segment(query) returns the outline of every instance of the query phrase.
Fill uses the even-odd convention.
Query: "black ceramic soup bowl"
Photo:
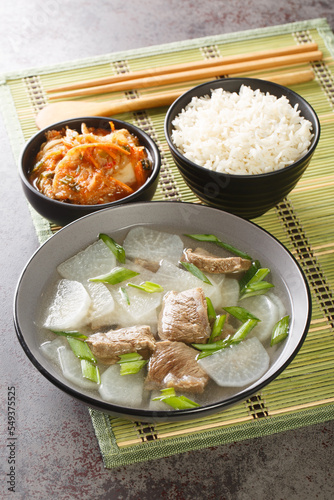
[[[311,306],[309,290],[304,275],[295,259],[285,247],[267,232],[252,222],[223,211],[201,205],[178,202],[141,202],[98,211],[73,222],[64,227],[42,245],[31,258],[23,270],[16,289],[14,305],[14,321],[18,339],[25,353],[37,370],[53,384],[72,397],[91,407],[115,416],[145,421],[175,421],[197,419],[223,410],[234,404],[247,399],[272,381],[290,364],[302,345],[307,333],[311,316]],[[248,253],[271,270],[271,281],[282,298],[287,313],[290,317],[290,328],[288,338],[278,345],[272,354],[268,370],[257,380],[246,387],[230,389],[224,396],[195,408],[179,410],[168,409],[155,411],[142,407],[134,407],[104,401],[98,391],[84,390],[66,378],[57,366],[45,356],[40,346],[45,340],[47,333],[39,328],[37,319],[41,308],[41,301],[46,291],[55,278],[57,266],[98,239],[98,233],[106,233],[121,243],[130,229],[143,226],[177,235],[209,233]]]
[[[299,95],[290,89],[268,81],[248,78],[226,78],[201,84],[184,93],[169,107],[165,120],[165,135],[173,159],[187,185],[196,195],[199,199],[210,206],[224,210],[247,219],[258,217],[266,212],[287,196],[296,185],[308,166],[316,148],[320,137],[320,125],[317,115],[309,103]],[[238,93],[241,85],[247,86],[254,90],[258,89],[264,93],[268,93],[279,98],[285,95],[292,107],[298,105],[300,115],[311,122],[313,138],[306,154],[292,164],[281,169],[265,173],[249,175],[228,174],[208,169],[198,165],[183,155],[175,145],[172,139],[173,121],[186,107],[194,97],[210,96],[212,90],[221,89],[230,92]]]
[[[149,157],[152,162],[152,171],[146,182],[135,192],[121,199],[109,203],[89,205],[81,205],[64,202],[49,198],[40,192],[33,186],[29,180],[29,174],[33,167],[36,156],[41,146],[45,141],[45,135],[47,131],[54,130],[61,130],[67,127],[80,132],[82,123],[85,123],[89,127],[106,129],[110,133],[110,127],[109,123],[111,119],[104,117],[84,117],[74,119],[66,120],[53,124],[37,132],[27,143],[22,152],[19,164],[19,172],[24,193],[28,201],[37,212],[50,221],[62,226],[90,213],[103,209],[117,206],[127,203],[142,201],[150,201],[154,196],[158,183],[161,164],[160,152],[156,144],[149,135],[134,125],[120,120],[112,119],[116,130],[124,128],[137,137],[141,145],[145,147]]]

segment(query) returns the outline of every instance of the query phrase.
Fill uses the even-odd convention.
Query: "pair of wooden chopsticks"
[[[238,55],[167,66],[157,68],[126,73],[109,77],[91,80],[48,89],[49,99],[60,99],[136,89],[155,87],[212,78],[222,75],[229,75],[266,69],[293,66],[322,59],[322,52],[318,50],[317,43],[306,43],[287,47]]]

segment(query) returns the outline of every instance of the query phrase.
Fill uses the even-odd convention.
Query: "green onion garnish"
[[[124,298],[128,305],[130,305],[130,300],[129,296],[125,287],[120,287],[120,292],[123,298]]]
[[[197,241],[208,242],[212,242],[221,247],[240,257],[250,260],[252,260],[252,259],[249,255],[233,246],[229,244],[223,242],[218,238],[214,235],[208,234],[185,234],[185,236],[187,236]]]
[[[206,297],[207,308],[208,318],[210,323],[216,319],[216,313],[211,300],[209,297]]]
[[[83,377],[88,379],[100,385],[101,381],[99,369],[94,363],[85,359],[81,359],[81,368]]]
[[[243,323],[249,319],[253,319],[258,321],[262,321],[260,319],[255,316],[250,312],[244,308],[242,307],[236,306],[233,306],[229,307],[225,307],[224,310],[237,319],[243,322]]]
[[[240,292],[242,293],[244,287],[261,267],[260,261],[256,260],[251,263],[251,267],[248,269],[239,281]]]
[[[88,281],[105,283],[113,285],[129,279],[135,276],[139,275],[140,274],[136,272],[126,268],[120,267],[115,267],[110,273],[92,278],[91,277]]]
[[[88,379],[99,384],[101,383],[99,369],[96,365],[97,361],[95,357],[92,353],[87,343],[74,337],[68,336],[67,337],[68,342],[75,356],[81,360],[81,368],[83,377]]]
[[[255,283],[245,287],[245,290],[243,294],[240,298],[240,300],[241,300],[247,297],[255,296],[265,294],[270,288],[274,287],[274,285],[270,283],[265,281],[266,282],[261,282]]]
[[[120,355],[119,354],[120,360],[116,362],[121,365],[120,370],[120,375],[129,375],[138,373],[148,362],[148,360],[144,360],[142,356],[135,352],[133,353],[128,353]]]
[[[95,363],[97,361],[95,357],[92,353],[87,343],[81,340],[75,339],[77,338],[67,337],[67,339],[72,350],[76,357],[90,361]]]
[[[105,234],[101,233],[100,235],[99,233],[99,239],[101,239],[108,247],[113,253],[118,261],[121,263],[125,263],[126,257],[124,248],[116,242],[109,236]]]
[[[243,287],[240,291],[240,299],[252,296],[264,294],[268,289],[274,287],[271,283],[263,281],[264,278],[270,273],[270,269],[266,268],[257,269],[255,273]]]
[[[198,267],[191,263],[187,262],[181,261],[181,263],[186,270],[187,270],[196,277],[205,283],[212,285],[212,284],[210,281]]]
[[[76,331],[60,331],[50,330],[54,333],[60,336],[63,336],[75,338],[82,339],[84,340],[88,338],[87,336]]]
[[[200,405],[182,395],[177,397],[174,388],[161,389],[161,396],[156,397],[151,400],[154,401],[162,401],[173,408],[177,410],[188,409],[193,408],[201,406]]]
[[[288,336],[289,331],[289,327],[290,317],[286,316],[279,320],[274,327],[271,338],[271,342],[270,345],[272,346],[277,344],[282,341]]]
[[[231,344],[235,344],[240,342],[246,338],[246,337],[250,332],[257,324],[259,320],[255,319],[249,319],[244,323],[243,323],[240,327],[233,335],[230,340],[231,340]]]
[[[210,343],[214,342],[215,338],[217,338],[221,333],[226,319],[226,315],[217,315],[213,324],[212,331],[210,337],[208,341]]]
[[[152,282],[146,281],[139,285],[138,285],[131,283],[128,284],[129,287],[131,287],[139,289],[148,293],[150,293],[163,292],[164,290],[162,286]]]
[[[200,344],[192,344],[193,347],[201,351],[198,355],[196,359],[201,359],[205,357],[209,356],[223,349],[239,343],[246,338],[246,337],[255,326],[257,325],[258,321],[253,319],[249,319],[231,336],[229,336],[222,340],[218,341],[214,343]]]

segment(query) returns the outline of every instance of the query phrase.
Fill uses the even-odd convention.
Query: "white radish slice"
[[[55,340],[44,342],[40,347],[40,349],[47,358],[51,361],[58,366],[60,366],[58,352],[58,348],[61,347],[65,347],[68,343],[67,344],[67,339],[63,336],[59,336],[54,339]]]
[[[227,307],[236,306],[238,302],[239,298],[240,291],[239,282],[235,279],[226,277],[222,285],[221,299],[220,306],[223,307]]]
[[[57,350],[60,364],[64,377],[71,382],[81,388],[86,389],[95,389],[99,386],[97,384],[83,377],[81,367],[81,363],[80,359],[75,356],[70,347],[59,347]]]
[[[240,387],[247,386],[261,377],[269,369],[269,356],[266,350],[258,339],[254,337],[246,340],[240,343],[224,349],[204,358],[198,361],[201,366],[206,372],[219,386],[226,387]]]
[[[265,342],[266,340],[270,339],[273,328],[276,323],[280,318],[278,308],[274,302],[266,295],[260,295],[243,299],[239,305],[243,307],[249,311],[254,315],[261,320],[254,329],[250,332],[249,337],[257,337],[261,342]]]
[[[110,366],[101,376],[101,384],[99,388],[99,392],[103,400],[127,407],[138,407],[142,404],[144,383],[144,370],[132,375],[120,375],[120,365],[116,364]]]
[[[63,330],[75,330],[87,324],[89,320],[88,312],[90,307],[91,301],[90,297],[84,286],[79,282],[70,280],[62,279],[58,283],[51,301],[47,316],[43,326],[49,329],[58,331]]]
[[[109,325],[112,320],[113,314],[115,307],[115,303],[112,295],[106,286],[102,283],[88,282],[85,287],[89,294],[91,299],[91,306],[89,312],[89,322],[91,323],[91,327],[94,329],[98,328],[102,326]]]
[[[116,258],[112,252],[102,240],[98,240],[94,243],[62,263],[57,267],[58,273],[64,278],[84,282],[93,277],[109,273],[116,265]]]
[[[164,289],[165,292],[170,291],[174,291],[179,292],[199,287],[203,289],[204,294],[211,299],[214,307],[218,306],[220,302],[221,290],[221,281],[217,283],[214,279],[211,279],[211,275],[208,277],[212,284],[212,285],[205,283],[190,272],[166,260],[163,260],[158,271],[155,274],[156,282],[160,284]]]
[[[178,262],[182,256],[183,248],[183,244],[181,239],[179,236],[151,229],[145,226],[138,226],[129,231],[123,243],[123,247],[128,258],[137,258],[159,263],[162,259],[166,259],[172,262]]]
[[[115,302],[115,307],[116,313],[115,318],[120,325],[121,326],[128,326],[136,324],[152,323],[152,322],[157,321],[157,308],[161,305],[162,301],[163,293],[150,293],[131,287],[126,286],[126,292],[129,300],[129,304],[126,298],[120,287],[112,291]]]
[[[270,299],[271,300],[274,302],[278,309],[278,313],[279,317],[280,318],[284,317],[287,313],[284,305],[281,299],[275,294],[271,292],[268,292],[267,295]]]

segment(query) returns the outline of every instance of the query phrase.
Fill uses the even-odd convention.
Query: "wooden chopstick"
[[[138,111],[143,109],[147,109],[165,106],[172,104],[175,100],[190,88],[183,88],[178,90],[163,93],[161,92],[133,99],[123,99],[112,101],[110,101],[110,105],[108,111],[106,111],[106,116],[127,112]],[[284,73],[266,76],[265,78],[260,76],[256,78],[267,80],[282,85],[291,85],[311,81],[314,77],[314,72],[311,70],[299,71],[301,72]],[[101,107],[105,104],[101,101]]]
[[[172,74],[160,75],[110,84],[60,93],[50,96],[50,99],[61,99],[82,96],[130,90],[134,89],[154,87],[190,81],[194,81],[222,75],[228,75],[271,68],[286,66],[292,66],[307,62],[322,60],[322,51],[314,51],[297,54],[292,54],[276,57],[271,57],[259,60],[252,60],[239,63],[227,64],[194,70],[177,72]]]
[[[47,89],[47,93],[60,92],[85,88],[115,83],[123,81],[172,73],[182,71],[193,70],[227,64],[239,63],[247,61],[265,59],[269,57],[276,57],[293,54],[316,51],[319,46],[315,43],[304,43],[302,44],[248,53],[190,62],[171,65],[124,73],[96,79],[93,79]]]
[[[36,125],[41,129],[55,122],[70,118],[86,116],[107,116],[111,117],[120,113],[137,111],[171,105],[178,97],[190,88],[183,88],[174,91],[160,92],[132,99],[118,99],[98,102],[75,100],[77,101],[60,101],[46,105],[36,116]],[[289,73],[277,73],[274,75],[260,75],[256,78],[268,80],[287,86],[312,80],[314,78],[314,74],[312,70],[306,70]]]

